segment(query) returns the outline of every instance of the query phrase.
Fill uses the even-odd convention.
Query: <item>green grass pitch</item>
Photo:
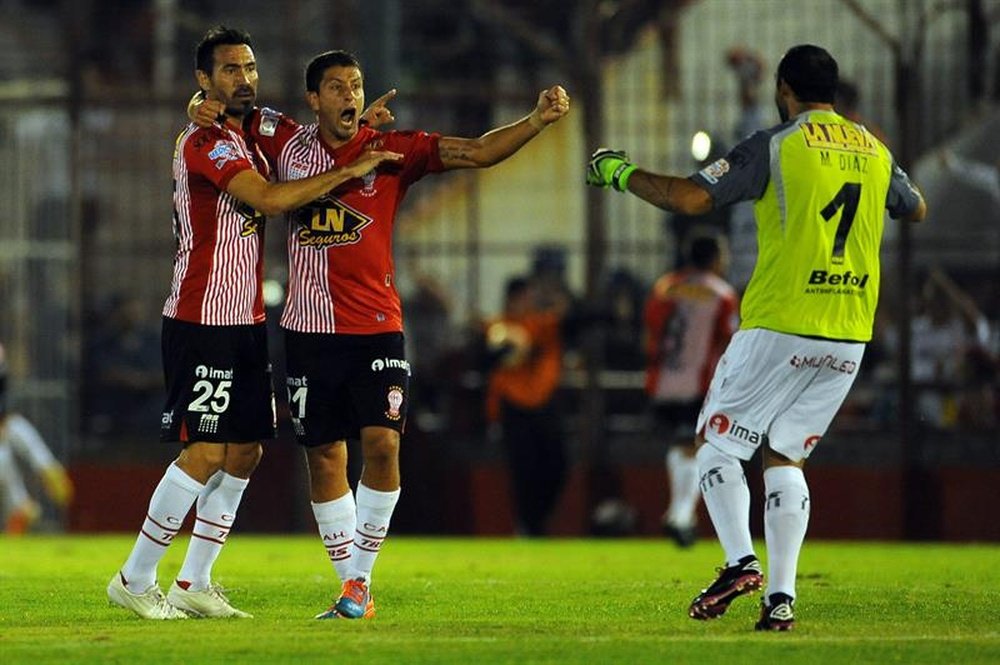
[[[724,617],[708,623],[686,618],[687,603],[713,576],[722,556],[716,543],[704,542],[684,552],[661,540],[563,540],[390,538],[378,562],[373,589],[379,616],[370,621],[317,621],[311,618],[329,604],[335,588],[334,574],[317,537],[234,535],[216,565],[215,575],[235,605],[256,615],[254,619],[147,622],[107,603],[104,586],[131,549],[131,535],[0,537],[0,663],[259,663],[588,663],[723,663],[734,665],[749,663],[1000,663],[1000,545],[964,545],[806,542],[800,563],[796,630],[783,634],[754,633],[759,595],[737,600]],[[171,547],[159,570],[164,589],[179,568],[187,542],[183,538]]]

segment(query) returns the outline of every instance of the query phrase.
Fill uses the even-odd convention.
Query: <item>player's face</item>
[[[330,134],[340,141],[348,141],[357,133],[359,120],[364,108],[363,78],[360,70],[356,67],[347,67],[335,66],[327,69],[320,83],[318,93],[310,93],[308,96],[311,107],[317,114],[320,125]]]
[[[244,116],[254,108],[258,84],[258,74],[252,49],[246,45],[219,45],[214,50],[214,68],[211,79],[211,88],[208,93],[225,104],[227,115]]]

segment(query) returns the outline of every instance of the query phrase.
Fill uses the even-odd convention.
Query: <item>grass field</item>
[[[218,662],[429,663],[732,663],[1000,663],[1000,546],[807,542],[801,561],[796,631],[783,634],[758,634],[751,629],[758,612],[758,596],[737,600],[724,617],[709,623],[686,618],[687,602],[712,578],[721,558],[716,544],[706,542],[684,552],[661,540],[526,540],[392,538],[379,558],[373,589],[379,614],[373,621],[315,621],[311,617],[330,603],[335,577],[317,538],[234,536],[214,569],[235,605],[255,614],[256,619],[147,622],[107,604],[104,587],[131,547],[132,536],[0,538],[0,663],[214,663]],[[187,542],[174,543],[159,570],[165,588],[180,566]]]

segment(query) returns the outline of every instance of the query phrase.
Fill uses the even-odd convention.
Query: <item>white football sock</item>
[[[218,471],[209,481],[198,497],[196,518],[186,556],[181,569],[177,576],[178,585],[185,589],[202,590],[209,588],[211,581],[211,570],[227,539],[235,520],[237,511],[249,480],[233,476],[223,471]]]
[[[754,554],[749,523],[750,494],[740,460],[706,443],[699,448],[696,457],[700,479],[700,487],[712,522],[727,559],[727,566],[735,565],[742,557]]]
[[[150,500],[147,514],[136,542],[121,571],[128,589],[134,593],[143,593],[156,582],[156,569],[166,550],[180,529],[187,514],[204,486],[189,476],[173,462],[167,469]]]
[[[18,470],[17,463],[9,446],[0,443],[0,508],[6,511],[12,511],[30,500],[30,496]],[[7,512],[0,512],[0,516],[7,518]]]
[[[311,504],[320,535],[329,557],[341,582],[348,580],[352,545],[356,526],[356,508],[353,494],[349,491],[345,495],[330,501]]]
[[[374,490],[359,483],[356,491],[357,519],[354,539],[351,550],[349,579],[364,578],[366,583],[370,583],[373,566],[387,534],[391,517],[400,494],[400,490],[386,492]]]
[[[767,498],[764,517],[765,537],[768,556],[768,579],[766,596],[776,592],[784,593],[794,598],[798,559],[807,529],[810,511],[810,497],[809,490],[802,469],[792,466],[777,466],[764,470],[765,493]]]
[[[700,496],[698,463],[695,457],[687,455],[684,450],[678,447],[672,447],[667,454],[666,460],[671,492],[670,501],[667,513],[668,521],[675,526],[685,528],[693,526],[696,522],[695,511]]]

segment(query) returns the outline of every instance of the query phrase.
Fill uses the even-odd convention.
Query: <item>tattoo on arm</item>
[[[670,210],[674,210],[673,191],[675,179],[669,176],[658,176],[641,172],[634,173],[629,184],[632,191],[650,203],[659,207]]]
[[[668,208],[673,208],[673,202],[671,196],[672,191],[675,180],[672,178],[664,178],[655,180],[651,183],[657,193],[662,206]]]
[[[468,146],[451,144],[439,143],[439,157],[444,162],[467,162],[471,161],[471,151]]]

